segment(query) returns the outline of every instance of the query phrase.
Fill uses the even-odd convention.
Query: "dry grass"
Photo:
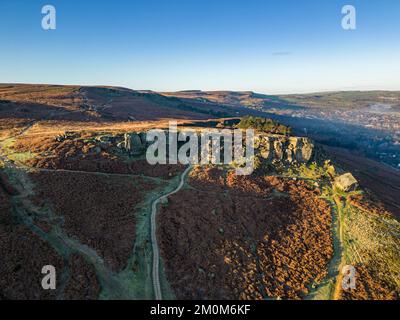
[[[347,291],[342,292],[342,299],[389,299],[398,298],[400,293],[400,223],[393,217],[375,212],[363,210],[346,202],[343,212],[342,222],[344,249],[344,263],[355,267],[358,275],[355,290]]]
[[[164,120],[152,121],[141,121],[104,123],[88,122],[53,121],[43,121],[39,122],[29,130],[29,136],[43,136],[41,135],[55,136],[64,133],[65,131],[80,132],[96,132],[119,133],[138,131],[146,130],[156,128],[162,129],[168,127],[170,119],[162,119]],[[177,120],[178,124],[181,123],[187,122],[187,120]]]

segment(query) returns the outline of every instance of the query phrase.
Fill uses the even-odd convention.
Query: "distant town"
[[[299,130],[303,123],[307,121],[307,128],[303,128],[304,133],[312,135],[317,140],[322,140],[325,144],[329,138],[328,143],[335,146],[348,147],[358,151],[362,154],[380,161],[400,170],[400,112],[390,106],[374,104],[367,108],[356,109],[324,108],[313,107],[307,108],[269,108],[268,105],[261,107],[255,107],[254,109],[274,114],[280,116],[294,118],[301,121],[289,122],[293,127]],[[325,121],[330,121],[330,125]]]

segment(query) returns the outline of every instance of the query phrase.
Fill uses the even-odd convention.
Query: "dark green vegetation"
[[[254,129],[263,132],[267,133],[285,135],[289,135],[292,133],[292,129],[289,127],[279,123],[271,119],[259,117],[248,116],[241,119],[240,123],[238,124],[238,128],[243,129]]]

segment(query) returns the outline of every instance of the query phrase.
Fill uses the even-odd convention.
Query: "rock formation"
[[[121,144],[124,149],[131,155],[136,156],[143,154],[145,152],[146,144],[145,133],[126,133],[124,136],[124,140],[122,144]]]
[[[261,134],[256,134],[254,141],[255,154],[261,158],[269,161],[273,163],[281,162],[286,164],[299,163],[307,163],[312,159],[314,151],[314,146],[310,139],[302,137],[289,137],[281,135]],[[146,142],[146,132],[139,132],[137,133],[126,133],[122,138],[118,144],[118,147],[124,150],[131,156],[137,156],[145,154],[147,146],[151,143]],[[221,153],[223,153],[223,143],[221,146]],[[166,132],[166,136],[168,137],[168,132]],[[199,144],[201,140],[199,137]]]
[[[354,191],[358,186],[358,182],[351,173],[347,173],[337,177],[334,181],[334,186],[340,190],[344,191],[345,192]]]
[[[255,137],[255,147],[256,153],[262,158],[272,162],[299,163],[306,163],[311,160],[312,156],[313,156],[314,146],[310,139],[301,137],[290,137],[261,134]]]

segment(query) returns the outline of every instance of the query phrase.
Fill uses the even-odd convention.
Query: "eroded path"
[[[118,273],[113,271],[105,262],[102,256],[92,248],[79,241],[76,237],[69,236],[62,226],[55,223],[50,231],[45,231],[35,224],[35,215],[41,213],[41,209],[30,200],[35,194],[35,187],[31,181],[29,174],[30,170],[40,172],[81,173],[105,176],[117,176],[122,178],[137,177],[137,175],[127,174],[111,174],[99,172],[91,172],[41,169],[31,168],[17,161],[10,160],[5,153],[0,150],[0,159],[4,164],[4,169],[7,174],[20,193],[13,197],[13,209],[19,221],[31,230],[37,236],[46,242],[67,262],[72,254],[77,253],[93,266],[101,286],[100,299],[154,299],[151,270],[152,264],[152,254],[150,229],[154,232],[154,240],[156,231],[154,223],[154,228],[150,228],[151,218],[155,219],[157,203],[180,190],[184,184],[184,179],[190,168],[170,181],[144,176],[147,180],[160,183],[159,187],[148,194],[141,205],[142,211],[137,213],[135,208],[133,213],[139,220],[137,231],[137,240],[126,268]],[[23,135],[36,123],[31,121],[19,132],[13,138]],[[57,221],[55,212],[47,210],[49,221]],[[138,261],[139,270],[133,271],[132,265]],[[159,262],[158,248],[156,245],[154,255]],[[160,288],[160,277],[157,270],[157,278],[158,288]],[[62,276],[70,272],[63,270]],[[62,295],[58,298],[63,299]]]
[[[183,186],[185,182],[186,177],[192,168],[190,165],[180,176],[180,183],[176,189],[158,198],[152,203],[151,220],[151,238],[153,254],[153,258],[152,275],[154,295],[156,300],[162,300],[162,295],[160,281],[160,275],[159,268],[160,262],[159,253],[159,249],[157,241],[157,223],[156,225],[157,208],[158,204],[172,195],[180,191]]]
[[[103,290],[109,293],[110,298],[117,299],[121,299],[136,298],[118,278],[116,274],[106,265],[102,257],[100,257],[96,251],[76,239],[69,236],[66,233],[60,226],[54,226],[51,232],[46,232],[36,225],[33,218],[40,209],[29,200],[33,194],[33,187],[26,173],[23,169],[6,166],[9,175],[15,184],[19,186],[20,194],[13,198],[13,208],[20,221],[26,226],[35,234],[51,245],[59,255],[68,260],[71,253],[78,253],[85,257],[85,259],[93,265],[95,269]],[[53,215],[52,211],[47,214]]]

